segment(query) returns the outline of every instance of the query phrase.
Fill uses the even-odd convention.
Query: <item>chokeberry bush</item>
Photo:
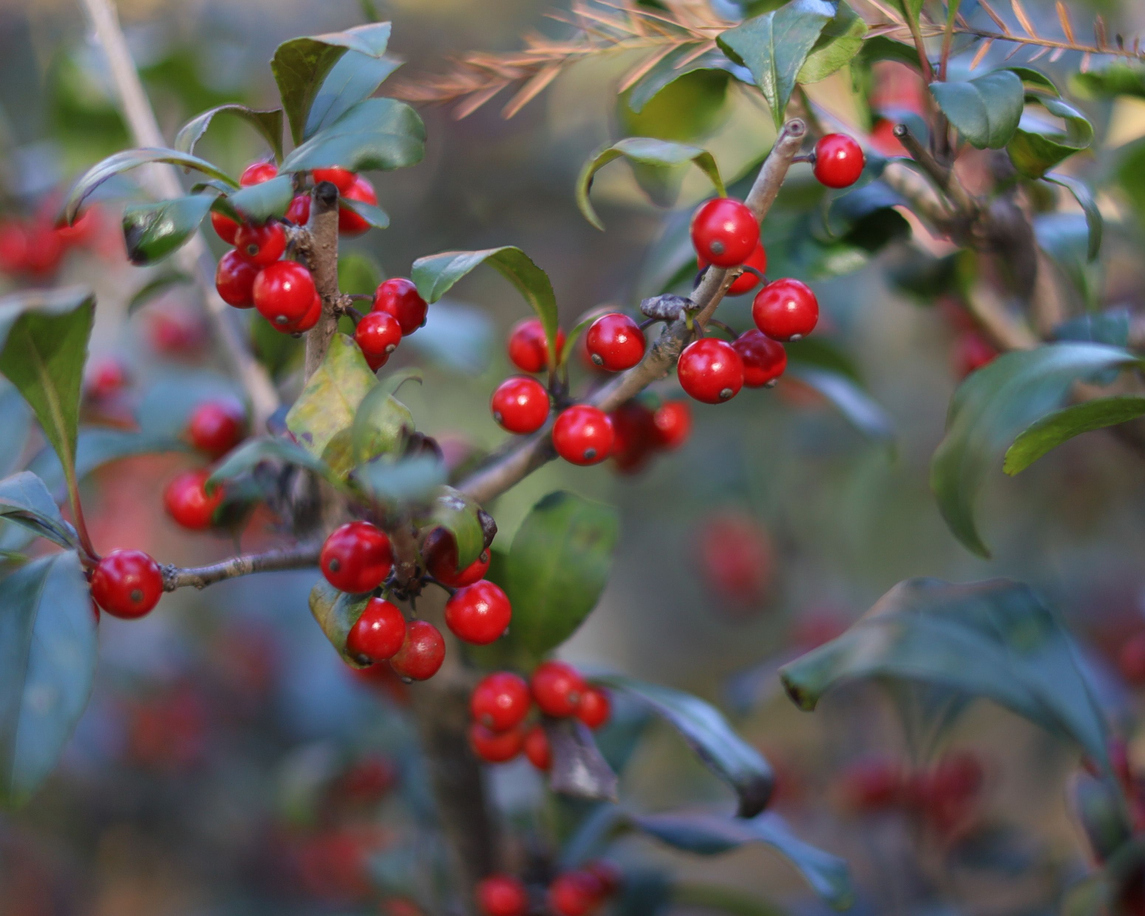
[[[0,796],[14,811],[0,822],[0,913],[477,913],[481,915],[856,912],[1145,913],[1145,733],[1137,689],[1145,684],[1144,390],[1145,54],[1129,33],[1140,10],[929,0],[575,1],[520,51],[420,58],[396,76],[401,33],[364,2],[367,23],[278,43],[256,91],[225,93],[197,74],[222,65],[222,39],[202,39],[138,70],[109,0],[83,0],[112,95],[102,107],[80,91],[93,63],[64,55],[45,89],[70,182],[47,181],[35,148],[11,146],[0,265],[12,289],[0,302]],[[503,95],[505,119],[549,104],[555,136],[500,150],[513,127],[482,112]],[[86,862],[78,882],[36,837],[52,833]],[[159,865],[152,901],[122,875],[143,860]],[[507,174],[474,187],[466,160],[493,156]],[[552,223],[584,218],[558,245],[527,253]],[[445,191],[411,207],[410,190],[429,167]]]

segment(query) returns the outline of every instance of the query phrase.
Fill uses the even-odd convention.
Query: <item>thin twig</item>
[[[181,568],[171,565],[163,567],[164,590],[169,591],[184,587],[192,587],[200,589],[225,580],[262,572],[266,572],[310,568],[318,565],[320,543],[306,543],[291,548],[274,550],[263,553],[237,556],[216,564],[206,566]]]
[[[337,187],[329,182],[321,182],[313,189],[308,234],[307,259],[318,292],[322,299],[322,314],[317,325],[306,334],[305,376],[308,380],[322,363],[338,326],[338,308],[340,304],[340,293],[338,283],[338,250],[339,196]]]

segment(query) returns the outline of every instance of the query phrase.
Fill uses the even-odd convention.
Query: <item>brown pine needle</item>
[[[1032,24],[1019,0],[1011,0],[1012,9],[1016,17],[1028,36],[1032,38],[1037,38],[1038,36],[1033,28]]]
[[[1075,42],[1074,35],[1067,8],[1061,0],[1057,0],[1056,7],[1060,25],[1067,41],[1071,43]]]
[[[993,44],[993,39],[987,39],[981,43],[977,49],[973,58],[969,66],[969,70],[972,71],[979,65],[989,51]]]

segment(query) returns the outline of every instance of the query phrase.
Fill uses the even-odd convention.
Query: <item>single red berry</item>
[[[487,877],[478,883],[476,893],[478,908],[482,916],[525,916],[528,910],[528,895],[524,885],[518,878],[502,873],[497,873]]]
[[[577,718],[591,729],[598,729],[608,721],[611,713],[611,704],[608,694],[599,688],[589,686],[582,694],[576,713]]]
[[[752,329],[740,335],[732,344],[740,355],[744,366],[744,384],[748,387],[754,388],[772,385],[783,373],[786,367],[787,355],[783,345],[771,339],[757,329]]]
[[[898,805],[903,799],[906,782],[900,765],[897,761],[880,758],[855,762],[845,769],[840,780],[840,796],[845,807],[861,813],[883,811]]]
[[[736,296],[748,293],[761,282],[759,276],[752,272],[745,269],[729,287],[727,295]],[[766,251],[762,243],[758,243],[752,253],[743,264],[745,268],[750,267],[762,274],[766,273],[767,261]],[[709,266],[709,262],[697,254],[697,264],[701,270]]]
[[[609,371],[622,371],[636,365],[643,358],[646,342],[644,333],[631,317],[620,313],[610,313],[596,319],[586,333],[586,344],[593,363]]]
[[[483,579],[489,567],[491,558],[488,550],[483,551],[478,558],[462,570],[457,570],[456,557],[456,549],[451,552],[444,552],[429,555],[427,562],[427,572],[444,585],[454,588],[460,588],[475,584]]]
[[[43,279],[55,273],[59,266],[65,253],[65,247],[61,238],[50,224],[31,226],[28,230],[28,246],[24,268],[27,272],[37,278]]]
[[[340,194],[345,195],[354,184],[357,178],[357,173],[336,167],[314,169],[312,173],[315,184],[325,181],[332,183],[337,187]]]
[[[623,873],[617,865],[609,860],[598,859],[589,862],[583,867],[582,871],[593,875],[601,885],[605,895],[610,895],[616,892],[623,883]]]
[[[376,597],[369,600],[361,615],[348,634],[346,649],[350,655],[364,663],[374,663],[390,659],[400,650],[405,640],[406,630],[406,621],[399,608],[390,602]]]
[[[534,699],[541,711],[548,715],[556,717],[567,717],[575,714],[581,699],[587,687],[581,675],[571,666],[559,661],[551,660],[542,663],[535,669],[530,681],[530,688]]]
[[[445,654],[445,642],[439,630],[431,623],[421,620],[413,620],[408,623],[404,642],[399,650],[390,660],[390,666],[399,676],[413,680],[425,680],[433,676],[441,667]]]
[[[729,400],[739,392],[744,382],[744,366],[739,353],[728,343],[720,339],[708,337],[695,341],[686,347],[679,358],[677,369],[679,381],[685,392],[693,398],[705,403],[716,404]]]
[[[314,327],[318,322],[322,314],[322,299],[316,291],[315,293],[310,308],[302,319],[289,324],[279,329],[287,333],[299,333],[307,331]]]
[[[825,135],[818,140],[815,147],[815,156],[813,172],[817,180],[824,185],[831,188],[843,188],[854,184],[859,178],[865,165],[865,157],[862,149],[854,139],[846,134],[836,133]]]
[[[214,457],[219,457],[227,453],[243,438],[246,422],[245,411],[236,402],[229,400],[219,400],[202,403],[192,412],[187,428],[187,437],[192,446]]]
[[[817,324],[819,313],[818,302],[812,290],[799,280],[784,278],[769,283],[761,289],[754,299],[752,310],[753,319],[758,329],[770,338],[781,341],[797,340],[811,333]]]
[[[278,172],[277,167],[273,162],[265,161],[258,161],[247,166],[240,177],[239,182],[242,187],[247,187],[265,182],[277,177]]]
[[[549,358],[549,348],[543,325],[539,318],[529,318],[519,322],[511,329],[508,341],[508,353],[511,361],[524,372],[540,372],[548,366]],[[565,338],[563,330],[558,329],[556,339],[558,353],[563,350]]]
[[[579,871],[561,873],[550,885],[548,893],[549,906],[557,916],[586,916],[597,908],[601,902],[601,888],[598,881],[592,876]]]
[[[473,719],[491,731],[500,732],[519,726],[529,712],[531,700],[528,684],[522,677],[511,672],[495,672],[482,679],[471,694],[470,709]]]
[[[959,378],[963,378],[992,362],[999,354],[998,350],[984,337],[977,331],[971,330],[960,334],[956,342],[954,353],[955,369]]]
[[[91,593],[93,598],[102,609],[111,615],[125,619],[132,619],[144,616],[156,606],[163,591],[163,579],[160,567],[150,555],[138,550],[116,550],[102,558],[91,575]]]
[[[706,585],[721,599],[721,606],[740,611],[759,607],[766,598],[776,565],[772,543],[765,528],[750,514],[734,510],[722,510],[706,518],[697,532],[698,548],[694,552]]]
[[[203,530],[210,527],[216,511],[223,502],[224,492],[220,485],[208,496],[204,485],[210,474],[210,470],[191,470],[176,476],[167,486],[164,493],[164,503],[167,512],[176,523],[189,530]]]
[[[227,304],[239,308],[250,308],[253,304],[253,288],[255,280],[260,271],[259,267],[236,251],[232,250],[225,253],[219,260],[216,271],[215,283],[219,295]]]
[[[611,419],[597,408],[587,405],[574,405],[561,412],[553,426],[552,439],[555,449],[560,456],[571,463],[583,466],[595,464],[607,459],[613,447],[615,435]]]
[[[671,400],[663,403],[652,415],[659,446],[668,449],[676,449],[685,443],[690,435],[692,424],[691,406],[686,400]]]
[[[257,310],[279,330],[290,330],[289,326],[305,319],[313,306],[316,290],[313,278],[309,270],[300,263],[292,261],[278,261],[262,269],[254,281],[251,295]]]
[[[212,226],[218,237],[228,244],[233,244],[239,227],[239,223],[227,216],[221,213],[212,210],[210,213],[210,218]]]
[[[0,227],[0,272],[11,275],[22,272],[25,268],[28,251],[28,237],[26,229],[21,223],[14,221],[5,221]]]
[[[354,521],[340,526],[328,536],[320,552],[320,566],[328,582],[340,591],[357,594],[371,591],[383,582],[392,568],[392,551],[390,541],[386,534],[367,521]]]
[[[492,416],[501,427],[514,434],[528,434],[540,429],[547,420],[550,410],[549,392],[541,383],[530,377],[519,376],[507,379],[498,386],[491,398]]]
[[[410,335],[425,324],[429,305],[418,293],[416,286],[410,279],[398,277],[384,281],[377,289],[374,296],[372,311],[388,313],[398,321],[403,335]]]
[[[129,378],[126,368],[120,360],[114,357],[107,357],[91,361],[85,374],[85,391],[88,397],[94,400],[106,400],[117,394],[127,385]]]
[[[355,330],[355,339],[371,369],[376,372],[385,364],[402,339],[402,331],[398,320],[388,312],[376,311],[368,314],[360,320]]]
[[[187,356],[197,351],[205,345],[208,335],[206,326],[199,316],[184,308],[171,308],[162,310],[153,310],[148,315],[148,330],[151,344],[158,352],[174,356]]]
[[[511,605],[504,591],[492,582],[483,580],[457,590],[445,604],[445,621],[450,630],[461,640],[476,645],[488,644],[500,638],[509,625],[511,618]]]
[[[241,225],[235,235],[234,244],[237,252],[257,266],[264,267],[279,260],[286,250],[286,235],[282,223],[275,221],[269,221],[262,225],[246,223]]]
[[[552,755],[551,746],[545,729],[540,724],[534,725],[525,732],[523,743],[524,752],[528,760],[540,771],[546,772],[552,767]]]
[[[702,260],[721,268],[735,267],[745,263],[759,243],[759,223],[752,211],[742,202],[728,198],[716,198],[705,203],[696,212],[691,223],[691,236],[694,248]]]
[[[468,734],[470,745],[476,756],[489,763],[503,763],[514,759],[521,751],[523,743],[523,733],[519,726],[502,732],[496,732],[488,729],[480,723],[471,723]]]
[[[643,404],[636,401],[629,401],[619,407],[609,415],[614,429],[614,440],[611,456],[619,470],[629,473],[634,473],[642,469],[656,444],[656,434],[653,412]]]
[[[339,211],[339,232],[344,235],[355,236],[365,233],[370,227],[369,222],[346,206],[340,206]],[[377,195],[372,185],[367,179],[356,175],[354,180],[348,189],[341,193],[343,198],[373,205],[377,205]]]
[[[303,226],[307,224],[309,220],[311,200],[310,195],[305,193],[294,196],[286,212],[285,217],[288,221],[297,226]]]

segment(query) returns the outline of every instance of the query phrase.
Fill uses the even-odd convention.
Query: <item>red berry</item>
[[[339,210],[339,232],[344,235],[353,236],[365,233],[370,227],[369,222],[349,208],[342,205]],[[377,205],[377,197],[371,182],[360,176],[355,176],[353,183],[342,194],[343,198],[373,205]]]
[[[679,448],[689,437],[692,426],[691,406],[687,401],[679,400],[665,401],[652,415],[659,446],[668,449]]]
[[[550,410],[549,394],[545,387],[533,378],[520,376],[507,379],[498,386],[491,397],[491,406],[493,417],[498,424],[511,433],[526,434],[534,432],[542,427],[547,420]]]
[[[753,272],[744,270],[729,287],[727,295],[736,296],[745,294],[753,289],[760,282],[760,278]],[[766,251],[762,243],[758,243],[752,253],[742,266],[754,268],[761,274],[766,273],[767,261]],[[706,268],[710,264],[704,258],[698,255],[697,262],[700,269]]]
[[[604,895],[611,895],[623,884],[623,874],[617,865],[607,860],[596,859],[586,864],[582,870],[596,878],[602,887]]]
[[[376,372],[385,364],[402,339],[402,331],[398,320],[387,312],[376,311],[368,314],[360,320],[355,330],[355,339],[371,369]]]
[[[397,653],[390,660],[390,666],[399,676],[415,680],[425,680],[433,676],[441,667],[445,653],[445,642],[439,630],[431,623],[421,620],[413,620],[407,624],[405,640]]]
[[[503,763],[513,759],[521,752],[523,741],[523,732],[518,726],[503,732],[495,732],[476,722],[471,724],[468,732],[470,745],[476,756],[489,763]]]
[[[386,534],[368,522],[356,521],[340,526],[328,536],[320,552],[320,565],[323,573],[329,583],[341,591],[349,593],[366,593],[380,585],[388,575],[392,566],[392,553],[390,541]]]
[[[970,330],[960,334],[957,340],[954,353],[955,368],[959,378],[964,378],[973,372],[992,362],[999,355],[997,349],[977,331]]]
[[[728,198],[716,198],[705,203],[696,212],[691,223],[691,237],[695,250],[701,259],[721,268],[735,267],[745,263],[759,243],[759,223],[752,211],[742,202]]]
[[[210,474],[210,470],[194,470],[185,472],[175,477],[167,486],[164,493],[164,502],[166,510],[173,520],[181,526],[190,530],[203,530],[210,527],[216,511],[223,502],[224,492],[222,487],[216,487],[212,494],[208,495],[204,485]]]
[[[822,136],[816,144],[813,171],[816,179],[829,188],[843,188],[854,184],[862,173],[865,163],[865,156],[859,144],[850,136],[837,133]]]
[[[273,162],[265,161],[260,161],[248,165],[240,177],[239,182],[242,187],[247,187],[265,182],[277,177],[278,172],[277,167]]]
[[[374,663],[390,659],[401,649],[406,637],[406,621],[398,607],[388,601],[376,597],[369,600],[361,615],[348,634],[346,649],[350,655],[364,663]]]
[[[489,876],[478,883],[476,890],[477,905],[482,916],[525,916],[528,909],[528,896],[524,884],[518,879],[510,875],[497,873]]]
[[[476,559],[463,570],[458,571],[456,564],[456,549],[451,552],[442,552],[430,555],[427,561],[427,570],[439,583],[454,588],[460,588],[475,584],[484,578],[490,564],[490,555],[488,550],[483,551]]]
[[[309,270],[301,264],[293,261],[278,261],[264,268],[255,279],[252,290],[252,297],[257,310],[278,329],[288,331],[291,325],[300,322],[307,317],[313,306],[316,290],[313,278]]]
[[[414,283],[406,278],[392,278],[379,285],[374,296],[372,311],[388,313],[398,321],[403,335],[410,335],[425,324],[428,308],[426,301],[420,296]]]
[[[853,763],[844,772],[841,778],[840,791],[844,805],[853,810],[865,813],[885,810],[894,806],[903,800],[905,781],[899,762],[888,759],[874,759]]]
[[[586,333],[586,344],[593,363],[609,371],[622,371],[636,365],[643,358],[646,344],[644,333],[630,316],[618,313],[609,313],[595,320]]]
[[[218,262],[215,280],[217,290],[221,298],[229,305],[240,308],[250,308],[253,304],[253,285],[259,273],[259,267],[236,251],[232,250],[225,253]]]
[[[212,210],[210,213],[210,218],[212,226],[218,237],[228,244],[233,244],[239,227],[239,223],[227,216],[221,213]]]
[[[107,357],[89,362],[85,383],[85,388],[87,396],[95,400],[105,400],[120,392],[126,385],[129,379],[127,371],[122,362],[114,357]]]
[[[540,372],[548,366],[549,358],[549,348],[543,325],[539,318],[529,318],[519,322],[511,329],[508,341],[508,353],[511,360],[517,367],[526,372]],[[558,329],[556,339],[558,353],[563,350],[565,338],[563,330]]]
[[[28,235],[25,227],[18,222],[13,221],[0,224],[0,271],[9,274],[21,273],[25,269],[28,253]]]
[[[611,713],[611,703],[607,693],[598,688],[589,687],[582,693],[576,713],[577,718],[591,729],[598,729],[607,722]]]
[[[753,320],[760,331],[772,339],[783,341],[797,340],[811,333],[817,324],[819,312],[818,302],[810,288],[799,280],[785,278],[768,283],[755,297],[752,309]]]
[[[511,672],[496,672],[481,679],[471,695],[470,708],[473,719],[491,731],[501,732],[518,726],[529,712],[531,700],[528,684],[523,678]]]
[[[526,731],[523,742],[524,753],[529,761],[539,770],[546,772],[551,768],[552,762],[551,746],[545,729],[540,725],[535,725]]]
[[[219,457],[230,451],[243,437],[246,421],[245,411],[237,403],[227,400],[205,402],[200,405],[192,412],[187,429],[187,436],[193,447],[205,452],[213,457]]]
[[[636,472],[644,466],[657,441],[653,412],[643,404],[635,401],[629,401],[618,408],[609,415],[614,428],[614,440],[611,456],[620,470],[626,472]]]
[[[49,225],[34,225],[28,231],[28,245],[25,263],[25,270],[36,277],[44,278],[56,271],[64,254],[64,244],[57,232]]]
[[[576,405],[561,412],[553,427],[552,438],[555,449],[560,456],[571,463],[584,466],[598,463],[607,459],[613,447],[615,436],[611,419],[597,408],[587,405]]]
[[[299,333],[307,331],[314,327],[318,322],[322,314],[323,303],[321,298],[317,292],[315,292],[311,305],[305,316],[298,321],[289,324],[281,328],[284,332],[291,333]]]
[[[186,355],[197,350],[205,344],[208,330],[199,317],[181,308],[173,308],[160,311],[152,311],[148,316],[148,329],[152,345],[157,351],[174,356]]]
[[[557,916],[585,916],[595,910],[601,901],[600,893],[602,889],[594,877],[579,871],[560,874],[550,885],[548,895],[549,906]]]
[[[556,717],[567,717],[575,714],[581,699],[587,687],[581,675],[571,666],[559,661],[551,660],[542,663],[536,668],[531,678],[530,686],[534,701],[545,714]]]
[[[288,221],[297,226],[303,226],[308,223],[310,212],[311,198],[309,194],[299,194],[294,197],[286,212],[285,217]]]
[[[756,329],[752,329],[739,336],[732,345],[740,355],[744,366],[744,385],[753,388],[772,385],[782,374],[786,367],[787,355],[783,346]]]
[[[286,235],[282,224],[276,221],[270,221],[262,225],[245,223],[241,225],[235,235],[234,243],[236,251],[257,266],[264,267],[279,260],[285,251],[286,245]]]
[[[357,178],[356,173],[337,167],[314,169],[312,173],[315,184],[325,181],[332,183],[336,186],[340,194],[345,195],[354,184]]]
[[[773,547],[766,530],[752,515],[732,510],[726,510],[713,514],[704,521],[698,532],[699,549],[695,552],[705,583],[725,604],[742,609],[756,607],[764,601],[775,567]]]
[[[155,607],[163,591],[163,577],[159,566],[152,557],[142,551],[132,550],[116,550],[102,558],[91,575],[91,593],[93,598],[103,610],[114,616],[126,619],[132,619],[144,616]]]
[[[705,403],[716,404],[729,400],[739,392],[744,382],[744,366],[739,353],[726,341],[708,337],[695,341],[687,346],[680,356],[677,368],[679,381],[685,392],[695,399]]]
[[[481,580],[454,593],[445,605],[445,623],[460,640],[477,645],[486,645],[501,637],[511,620],[511,605],[504,591],[492,582]]]

